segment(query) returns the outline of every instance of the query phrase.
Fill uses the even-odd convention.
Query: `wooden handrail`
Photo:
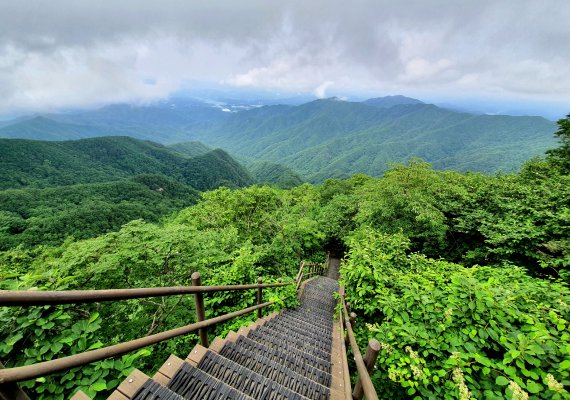
[[[120,289],[90,290],[50,291],[35,291],[31,290],[25,291],[0,290],[0,306],[19,306],[42,305],[67,304],[92,303],[96,302],[131,299],[189,294],[219,292],[222,291],[238,291],[262,288],[279,287],[286,286],[294,283],[292,281],[287,283],[258,284],[240,285],[216,286],[183,286],[148,288]]]
[[[343,317],[338,318],[339,324],[339,329],[341,337],[340,339],[342,359],[342,364],[344,381],[344,385],[345,399],[352,400],[352,391],[350,379],[350,375],[348,365],[346,346],[344,338],[344,324]],[[341,291],[344,289],[341,285],[339,293],[341,297],[345,294]]]
[[[179,336],[194,332],[200,329],[209,327],[247,313],[266,307],[275,303],[273,300],[262,304],[253,306],[227,314],[206,320],[134,340],[82,353],[31,365],[4,369],[0,369],[0,384],[22,381],[48,375],[109,358],[119,356],[150,345]]]
[[[303,260],[300,265],[300,267],[296,276],[295,282],[296,286],[296,290],[299,290],[304,277],[315,275],[321,275],[324,273],[325,267],[323,264],[312,262],[307,262]],[[310,270],[306,273],[304,273],[304,269],[308,266]]]
[[[368,368],[361,354],[351,325],[344,298],[344,288],[341,286],[341,294],[340,298],[342,311],[344,316],[344,320],[350,345],[354,356],[354,358],[358,373],[358,378],[357,387],[360,385],[362,391],[367,400],[378,400],[377,394],[370,377]],[[356,393],[353,393],[353,398],[360,398],[354,394]]]
[[[31,365],[4,369],[0,369],[0,385],[31,379],[59,372],[105,359],[118,356],[169,339],[196,331],[200,332],[202,342],[207,341],[206,328],[244,314],[264,308],[275,303],[274,301],[261,303],[261,292],[263,288],[281,287],[293,284],[294,282],[283,283],[263,284],[260,277],[257,284],[243,285],[211,286],[200,286],[200,273],[193,273],[192,278],[194,286],[180,286],[174,287],[97,290],[49,291],[0,291],[0,306],[20,306],[82,303],[143,298],[161,296],[192,294],[200,298],[205,293],[225,291],[240,291],[257,289],[257,296],[258,304],[244,309],[206,320],[204,310],[197,310],[197,322],[188,325],[134,340],[82,353]],[[0,387],[0,396],[4,388]]]
[[[205,329],[209,327],[253,311],[259,310],[275,303],[275,301],[261,303],[262,296],[261,292],[262,288],[281,287],[301,282],[305,276],[321,273],[324,267],[313,263],[307,264],[303,261],[301,265],[295,282],[266,284],[259,278],[257,284],[245,285],[211,286],[200,286],[199,274],[192,274],[194,286],[183,286],[156,288],[117,289],[99,290],[43,291],[16,291],[4,290],[0,291],[0,306],[20,306],[89,303],[107,301],[190,294],[201,297],[203,293],[226,291],[239,291],[257,289],[257,305],[210,319],[205,320],[202,316],[198,322],[181,327],[126,342],[57,359],[25,366],[4,369],[0,369],[0,385],[32,379],[66,370],[105,359],[122,355],[156,343],[193,332],[201,331],[205,337]],[[303,270],[306,264],[311,266],[311,272],[304,274]]]

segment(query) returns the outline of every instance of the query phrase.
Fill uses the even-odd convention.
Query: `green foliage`
[[[371,336],[379,340],[382,348],[373,378],[378,391],[395,398],[417,395],[427,398],[516,398],[512,391],[524,391],[538,398],[567,398],[570,394],[563,386],[570,385],[570,329],[570,290],[561,284],[530,277],[520,268],[506,266],[502,268],[478,267],[467,269],[459,265],[430,259],[420,254],[408,254],[409,241],[403,236],[383,234],[369,228],[362,228],[349,237],[349,255],[341,268],[342,280],[349,289],[347,299],[355,311],[370,323],[359,325],[358,334],[363,346]]]
[[[476,115],[448,110],[408,99],[379,99],[368,103],[347,102],[336,99],[321,99],[298,106],[275,106],[258,108],[233,114],[226,119],[205,128],[193,130],[192,136],[209,145],[220,146],[238,156],[277,163],[290,167],[312,182],[321,182],[329,178],[346,178],[355,173],[364,173],[379,177],[394,162],[404,162],[412,157],[420,157],[433,164],[436,169],[452,169],[460,171],[477,171],[492,172],[517,170],[527,159],[541,154],[556,143],[553,137],[555,123],[539,117],[515,117],[500,115]]]
[[[461,185],[471,192],[467,198],[455,205],[454,219],[449,221],[450,229],[463,252],[461,258],[469,264],[479,263],[500,264],[506,261],[529,268],[536,274],[544,273],[565,278],[568,282],[570,266],[570,244],[567,232],[570,228],[570,175],[560,175],[550,163],[542,161],[532,161],[527,163],[519,175],[490,177],[468,177]]]
[[[190,142],[186,142],[178,143],[171,145],[167,146],[167,147],[185,155],[190,157],[194,157],[203,155],[209,152],[213,149],[200,142],[196,141],[192,141]]]
[[[411,242],[412,249],[433,257],[440,257],[470,266],[476,264],[501,265],[506,262],[527,268],[535,275],[545,274],[570,279],[570,245],[567,233],[570,229],[570,176],[563,174],[547,160],[533,160],[527,163],[519,174],[490,176],[480,174],[434,171],[428,163],[413,159],[407,165],[395,166],[380,179],[358,176],[346,181],[330,180],[321,186],[321,225],[329,237],[344,238],[359,226],[369,226],[386,233],[403,233]]]
[[[51,245],[59,245],[66,237],[73,236],[76,240],[93,237],[106,232],[118,230],[124,224],[132,220],[142,218],[150,222],[156,222],[163,217],[196,202],[199,194],[192,188],[160,175],[140,175],[128,180],[102,183],[86,184],[40,189],[21,189],[0,191],[0,203],[2,207],[0,214],[0,250],[6,250],[21,244],[31,246],[40,244]]]
[[[100,137],[73,141],[56,142],[0,139],[0,153],[4,156],[0,160],[0,189],[33,187],[39,188],[117,180],[142,174],[157,174],[176,179],[199,190],[209,190],[224,184],[237,187],[246,186],[254,182],[246,170],[226,153],[218,149],[202,155],[191,158],[156,143],[138,140],[128,137]]]
[[[558,120],[559,129],[555,134],[559,140],[559,148],[548,150],[547,153],[550,159],[562,172],[566,174],[570,173],[570,114],[567,114],[566,118]]]
[[[0,336],[4,339],[0,345],[0,355],[7,367],[28,365],[51,360],[103,347],[103,343],[100,339],[103,334],[103,319],[93,306],[80,308],[70,305],[6,308],[0,309],[0,319],[3,323],[0,332]],[[133,370],[134,364],[150,354],[149,349],[143,349],[116,359],[94,363],[84,367],[76,367],[64,372],[21,383],[21,387],[34,392],[37,399],[63,399],[76,390],[82,390],[90,396],[107,395]],[[20,276],[18,280],[4,281],[4,289],[29,289],[28,285],[45,282],[46,286],[33,289],[66,290],[73,277],[64,277],[56,270],[51,270],[42,277],[34,276],[28,274]]]
[[[397,166],[386,173],[383,179],[373,181],[357,190],[355,194],[360,199],[359,210],[355,217],[357,224],[377,227],[388,233],[405,232],[408,237],[421,244],[423,251],[430,251],[439,250],[443,247],[447,232],[446,217],[441,207],[443,198],[448,198],[456,195],[454,186],[450,186],[446,175],[432,170],[430,165],[419,160],[411,160],[408,166]]]
[[[300,185],[304,183],[304,180],[296,173],[291,169],[283,165],[264,161],[257,161],[247,165],[248,169],[257,183],[264,184],[271,184],[277,186],[278,188],[289,189]]]
[[[110,138],[99,148],[91,141],[50,147],[41,142],[36,149],[39,156],[71,146],[130,175],[140,172],[141,162],[173,168],[168,176],[145,174],[114,182],[39,189],[1,191],[0,236],[6,247],[0,254],[0,289],[97,289],[189,285],[191,272],[200,271],[204,286],[263,282],[291,281],[302,259],[324,260],[323,247],[343,242],[349,252],[340,272],[353,308],[359,316],[355,331],[362,348],[372,336],[383,344],[373,379],[380,393],[395,398],[526,398],[569,398],[570,381],[570,289],[570,207],[570,178],[557,153],[526,163],[519,174],[493,176],[437,171],[418,158],[390,168],[381,179],[358,174],[347,180],[331,179],[317,187],[305,184],[286,190],[263,186],[233,189],[247,180],[225,152],[217,150],[183,162],[187,168],[176,167],[168,160],[182,156],[171,150],[123,138]],[[193,297],[180,296],[106,303],[82,307],[66,306],[0,310],[0,358],[9,366],[31,363],[125,341],[194,322]],[[24,384],[38,397],[50,398],[66,396],[77,386],[92,394],[104,394],[116,384],[136,358],[138,368],[151,372],[171,353],[185,356],[198,338],[193,334],[153,346],[145,351]],[[255,291],[206,294],[207,317],[217,316],[257,304]],[[41,173],[61,179],[67,176],[50,161],[27,171],[21,185],[50,186]],[[268,312],[296,304],[293,286],[263,290],[264,301],[278,301]],[[194,201],[196,191],[174,181],[173,177],[201,189],[218,186],[227,176],[236,177],[228,186],[202,193],[197,204],[160,220],[173,209]],[[251,313],[210,329],[210,336],[223,335],[254,319]],[[389,113],[403,130],[411,109],[369,107],[368,113]],[[296,115],[301,122],[311,113],[329,113],[328,102],[316,102]],[[272,114],[288,115],[290,107],[255,110],[260,119]],[[330,123],[332,137],[342,126],[341,118]],[[349,111],[358,115],[361,105],[349,104]],[[88,179],[109,173],[102,167]],[[133,159],[129,147],[139,147]],[[337,101],[336,111],[346,106]],[[79,218],[83,226],[72,223]]]

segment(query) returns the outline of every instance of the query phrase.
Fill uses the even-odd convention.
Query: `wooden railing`
[[[323,264],[302,261],[295,282],[266,284],[262,284],[262,278],[258,278],[258,284],[221,286],[202,286],[200,274],[196,272],[192,275],[192,286],[128,289],[61,291],[0,291],[0,306],[23,306],[89,303],[164,296],[194,294],[196,315],[196,322],[192,324],[126,342],[53,360],[25,366],[4,369],[0,363],[0,399],[29,399],[15,383],[64,371],[76,367],[118,356],[176,337],[198,331],[201,345],[208,347],[207,329],[220,323],[257,310],[257,317],[261,319],[262,309],[276,302],[262,302],[262,288],[280,287],[295,284],[297,291],[305,278],[324,274],[328,267],[328,261]],[[339,319],[340,333],[346,331],[345,341],[341,345],[344,356],[344,372],[346,399],[361,400],[363,395],[369,400],[378,399],[369,374],[373,367],[379,351],[379,343],[374,339],[370,341],[364,359],[360,352],[352,328],[357,315],[349,312],[345,299],[344,287],[340,286],[341,315]],[[209,319],[205,319],[205,312],[203,294],[224,291],[243,291],[257,289],[257,305]],[[346,347],[350,344],[359,376],[353,392],[351,389]]]
[[[369,400],[378,400],[377,394],[370,377],[370,373],[373,368],[380,349],[380,344],[375,338],[369,341],[366,353],[363,359],[360,351],[352,328],[356,319],[356,314],[352,313],[349,314],[348,306],[345,300],[345,291],[342,285],[339,292],[340,296],[341,315],[339,318],[339,326],[342,333],[346,328],[346,334],[343,346],[345,357],[345,389],[347,399],[361,400],[364,395]],[[350,380],[346,378],[349,376],[346,346],[350,345],[354,358],[358,374],[358,380],[351,395]]]
[[[328,257],[327,259],[327,263],[323,264],[313,262],[303,261],[301,262],[300,267],[295,280],[296,286],[296,290],[299,290],[301,284],[304,278],[306,278],[317,275],[323,275],[325,272],[328,265]]]
[[[257,310],[257,317],[260,318],[262,309],[275,303],[276,301],[262,302],[262,292],[263,288],[281,287],[297,283],[296,282],[263,284],[260,277],[257,284],[222,286],[202,286],[199,272],[192,273],[192,286],[182,287],[145,288],[135,289],[88,290],[68,291],[0,291],[0,306],[23,306],[84,303],[144,298],[159,296],[169,296],[189,294],[195,294],[196,322],[185,326],[122,343],[70,356],[31,365],[3,369],[0,363],[0,399],[24,399],[28,397],[13,383],[48,375],[109,358],[122,355],[159,342],[198,331],[200,336],[200,341],[203,346],[208,347],[207,328]],[[257,289],[257,305],[206,320],[203,298],[203,294],[224,291],[243,291]]]

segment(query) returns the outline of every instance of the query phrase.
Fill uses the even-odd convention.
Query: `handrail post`
[[[297,288],[299,283],[299,282],[302,278],[303,271],[305,263],[305,261],[303,260],[300,265],[300,266],[296,279]]]
[[[194,293],[195,302],[196,316],[197,322],[205,321],[205,313],[203,295],[202,293]],[[208,341],[207,328],[200,328],[199,331],[200,341],[201,345],[205,347],[209,347]],[[193,286],[201,286],[201,276],[199,272],[194,272],[191,277]]]
[[[370,375],[374,366],[380,350],[380,343],[375,339],[371,339],[368,344],[367,350],[364,357],[364,361],[367,370]],[[352,395],[354,400],[361,400],[364,394],[361,382],[359,377],[356,384]]]
[[[13,383],[8,383],[0,384],[0,400],[30,400],[26,393],[21,389],[17,383],[11,382]],[[0,362],[0,369],[4,369],[4,365]]]
[[[354,327],[356,318],[358,316],[353,312],[351,312],[350,315],[349,322],[351,327]],[[348,328],[347,331],[345,335],[345,343],[348,347],[349,341],[348,332]]]
[[[257,303],[258,305],[262,304],[262,287],[258,287],[257,294]],[[258,309],[257,310],[257,317],[258,319],[262,318],[262,309],[260,308]],[[261,285],[263,281],[262,278],[263,277],[258,277],[258,285]]]

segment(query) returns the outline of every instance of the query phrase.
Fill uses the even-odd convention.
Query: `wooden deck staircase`
[[[267,400],[290,399],[345,399],[342,337],[337,325],[332,323],[336,304],[333,293],[339,290],[337,281],[327,277],[317,277],[304,282],[300,296],[301,304],[298,308],[269,315],[236,332],[230,332],[225,339],[216,338],[208,348],[197,345],[184,360],[172,354],[152,379],[136,369],[109,398],[113,400],[220,399],[260,399]],[[73,399],[78,400],[88,398],[78,392]]]

